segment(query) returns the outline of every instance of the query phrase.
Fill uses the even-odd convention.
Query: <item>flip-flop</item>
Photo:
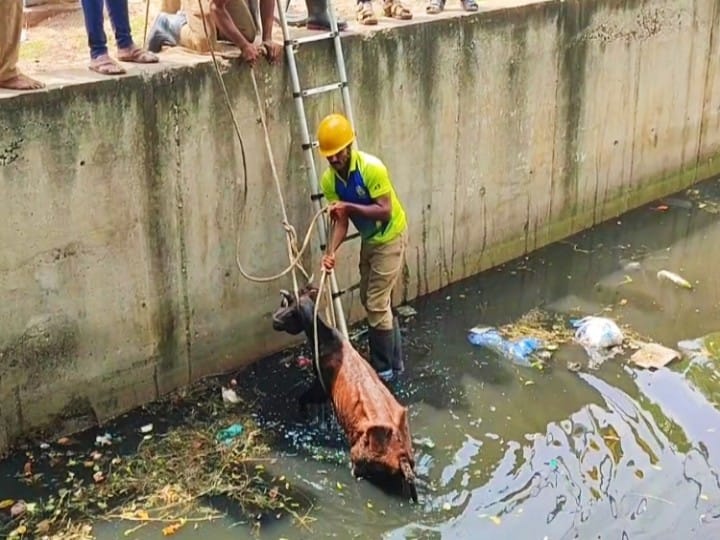
[[[139,47],[135,47],[128,52],[123,52],[122,54],[118,50],[118,58],[120,61],[134,63],[144,63],[142,64],[156,63],[159,61],[158,57],[154,54],[146,50]]]
[[[393,0],[384,3],[384,14],[389,17],[401,20],[408,20],[412,19],[412,12],[398,0]]]
[[[92,60],[89,66],[89,69],[100,74],[107,75],[121,75],[126,73],[125,69],[111,58],[109,55],[105,54],[98,57]]]
[[[444,0],[430,0],[426,6],[426,12],[429,14],[439,14],[444,10],[445,2]]]
[[[366,25],[376,25],[378,21],[374,13],[371,2],[367,1],[358,3],[357,8],[357,19],[361,24]]]

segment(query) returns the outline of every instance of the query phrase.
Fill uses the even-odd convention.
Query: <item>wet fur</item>
[[[328,390],[338,421],[349,442],[353,476],[370,478],[386,476],[403,478],[403,493],[417,502],[414,469],[415,464],[407,413],[407,408],[400,405],[372,367],[338,331],[329,327],[319,318],[317,324],[320,359],[319,364],[320,370],[315,366],[316,375],[322,378]],[[284,292],[282,305],[273,316],[273,328],[277,331],[284,331],[295,335],[304,331],[314,348],[313,321],[315,293],[314,289],[306,289],[301,292],[299,304],[288,294]],[[310,403],[318,403],[327,399],[319,381],[300,397],[301,408]]]

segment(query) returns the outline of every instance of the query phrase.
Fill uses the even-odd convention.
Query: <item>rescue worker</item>
[[[370,362],[382,379],[388,382],[395,381],[404,368],[399,323],[391,308],[392,291],[403,269],[407,238],[406,214],[396,194],[387,169],[380,159],[372,155],[352,148],[355,137],[349,120],[341,114],[330,114],[321,121],[317,134],[320,154],[328,160],[330,166],[321,177],[321,189],[328,203],[330,218],[334,223],[329,252],[323,257],[322,266],[329,271],[335,267],[335,252],[345,239],[350,220],[361,235],[359,272],[360,276],[360,299],[367,313]]]

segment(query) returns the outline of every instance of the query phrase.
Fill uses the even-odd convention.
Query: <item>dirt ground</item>
[[[28,73],[38,73],[51,71],[62,68],[82,66],[87,64],[89,55],[82,11],[78,9],[73,11],[61,13],[28,28],[28,39],[21,44],[20,68]],[[355,20],[355,0],[336,0],[332,3],[338,15],[348,21],[350,31],[387,28],[403,23],[381,16],[381,0],[374,0],[375,10],[379,20],[378,26],[361,28]],[[129,0],[129,9],[134,41],[139,44],[143,44],[147,6],[145,0]],[[425,12],[426,0],[404,0],[405,5],[412,10],[415,20],[431,18]],[[291,0],[289,16],[304,15],[306,9],[304,0]],[[160,9],[161,0],[149,0],[149,28]],[[444,16],[461,13],[460,0],[450,0]],[[105,25],[111,54],[114,54],[114,40],[110,22],[106,16]],[[279,41],[282,34],[277,23],[274,32]]]

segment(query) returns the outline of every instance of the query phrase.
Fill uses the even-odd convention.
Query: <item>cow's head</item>
[[[272,317],[273,329],[277,331],[283,331],[293,335],[299,334],[305,330],[307,324],[311,321],[314,314],[314,307],[317,296],[317,288],[307,284],[304,288],[299,291],[299,300],[297,300],[293,294],[285,290],[281,290],[281,302],[280,306],[274,313]]]

